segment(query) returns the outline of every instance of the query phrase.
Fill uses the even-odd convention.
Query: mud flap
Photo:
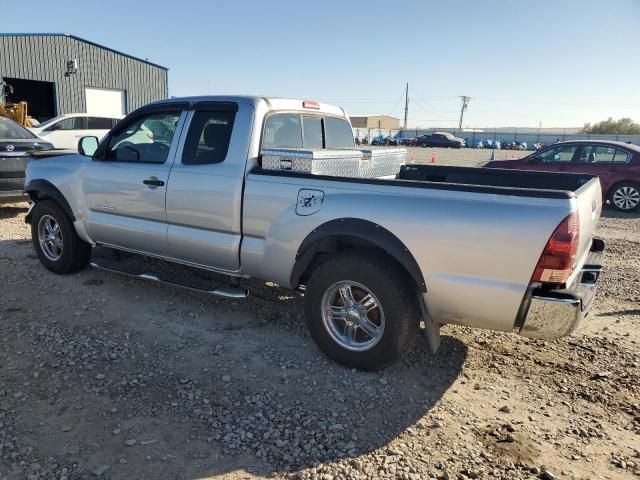
[[[425,324],[425,329],[424,334],[428,341],[432,355],[436,353],[441,343],[440,328],[442,324],[433,321],[427,310],[424,297],[420,294],[418,299],[423,320]]]

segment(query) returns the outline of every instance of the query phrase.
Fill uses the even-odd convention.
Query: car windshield
[[[36,138],[36,136],[23,127],[11,120],[0,116],[0,139],[31,139]]]
[[[52,118],[41,123],[36,127],[39,129],[43,129],[49,126],[53,123],[64,117],[62,116],[59,116]]]
[[[437,135],[441,135],[449,139],[451,139],[455,138],[451,133],[447,132],[436,132]]]

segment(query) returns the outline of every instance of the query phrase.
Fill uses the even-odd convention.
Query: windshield
[[[52,118],[41,123],[36,127],[39,129],[43,129],[49,126],[53,123],[57,121],[62,118],[64,117],[62,116],[59,116]]]
[[[21,126],[9,119],[0,116],[0,139],[32,139],[37,137],[25,128]]]

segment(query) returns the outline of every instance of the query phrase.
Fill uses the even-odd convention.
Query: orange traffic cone
[[[435,151],[432,151],[431,163],[434,164],[435,164],[437,159]]]
[[[516,157],[515,152],[513,152],[511,158],[511,159],[515,159]]]

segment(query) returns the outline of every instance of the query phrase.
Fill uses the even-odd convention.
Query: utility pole
[[[405,103],[404,122],[404,127],[402,127],[406,130],[407,128],[408,112],[409,99],[408,98],[408,81],[406,85],[405,99]]]
[[[463,122],[464,112],[467,110],[469,101],[471,100],[471,97],[467,96],[460,96],[462,102],[461,104],[461,108],[459,124],[459,128],[461,131]]]

